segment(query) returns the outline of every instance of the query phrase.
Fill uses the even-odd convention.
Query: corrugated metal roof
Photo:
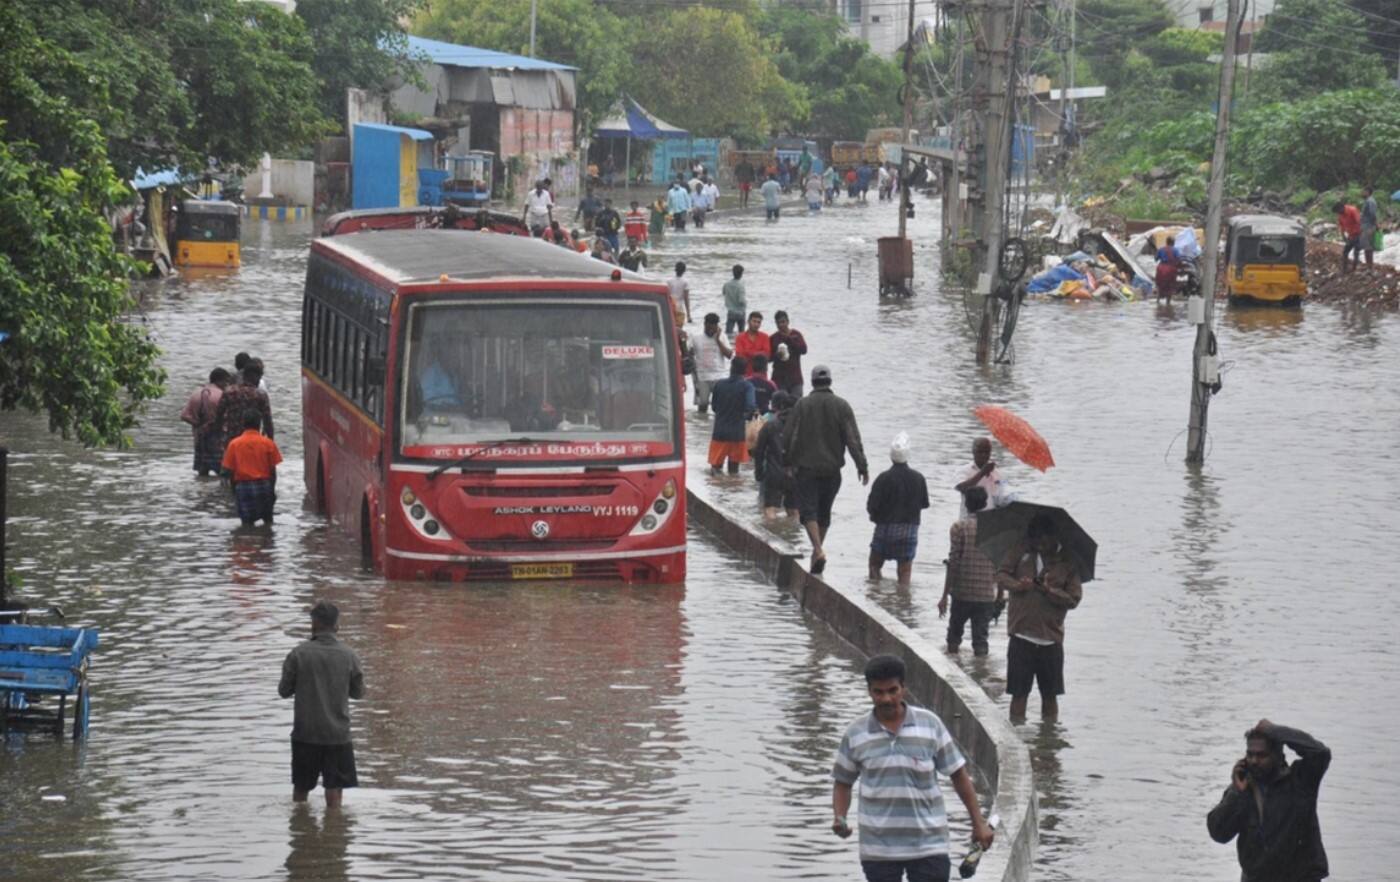
[[[414,36],[408,36],[408,45],[411,55],[422,54],[439,65],[478,68],[534,70],[577,71],[575,67],[523,56],[470,46],[460,45]]]

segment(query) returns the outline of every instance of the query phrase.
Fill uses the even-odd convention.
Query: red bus
[[[306,485],[316,508],[359,538],[365,558],[388,577],[467,581],[551,578],[671,583],[684,579],[686,538],[682,380],[674,319],[665,286],[541,240],[464,231],[423,229],[367,232],[316,239],[311,246],[303,306],[302,379]]]

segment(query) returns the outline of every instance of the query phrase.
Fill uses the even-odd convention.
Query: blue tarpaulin
[[[625,138],[643,140],[652,140],[690,137],[690,133],[666,122],[653,115],[630,97],[625,97],[594,130],[594,136],[600,138]]]

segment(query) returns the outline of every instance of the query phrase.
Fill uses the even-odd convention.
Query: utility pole
[[[913,68],[915,7],[915,0],[909,0],[904,68],[903,125],[901,144],[912,144],[911,134],[914,93],[912,72]],[[899,168],[900,200],[898,230],[898,235],[901,240],[906,238],[908,208],[912,204],[908,190],[904,184],[909,157],[902,150]]]
[[[1025,0],[988,0],[978,5],[976,14],[980,16],[979,35],[982,41],[976,48],[980,64],[975,66],[974,89],[975,100],[986,100],[987,104],[981,128],[984,182],[977,200],[970,200],[975,227],[980,235],[978,261],[981,267],[974,290],[983,297],[983,311],[976,353],[977,364],[985,364],[989,358],[1000,254],[1003,243],[1004,207],[1010,166],[1015,102],[1018,90],[1015,56]]]
[[[1216,133],[1209,181],[1206,238],[1203,244],[1202,295],[1204,302],[1203,321],[1198,327],[1192,358],[1192,384],[1186,462],[1198,464],[1204,461],[1208,411],[1213,386],[1218,380],[1218,362],[1213,331],[1213,318],[1218,261],[1218,250],[1222,219],[1222,208],[1235,70],[1236,47],[1242,22],[1239,0],[1228,0],[1224,47],[1220,76]]]
[[[538,0],[531,0],[530,15],[529,55],[531,58],[535,57],[536,49],[536,32],[537,10]]]

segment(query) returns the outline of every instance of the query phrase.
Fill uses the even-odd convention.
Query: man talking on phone
[[[1246,755],[1233,766],[1230,783],[1218,805],[1208,814],[1207,825],[1211,837],[1222,845],[1237,837],[1237,856],[1242,869],[1242,882],[1318,882],[1330,874],[1317,815],[1317,800],[1321,781],[1330,764],[1331,750],[1306,732],[1274,724],[1265,718],[1246,734]],[[1285,745],[1300,757],[1290,765],[1285,760]]]
[[[940,773],[947,776],[972,819],[973,839],[984,849],[989,848],[995,833],[983,817],[963,755],[940,718],[929,710],[905,703],[905,663],[893,655],[871,657],[864,670],[873,709],[850,724],[840,742],[833,769],[833,832],[844,840],[853,832],[847,818],[854,785],[859,778],[862,785],[859,808],[860,858],[866,882],[899,882],[907,877],[910,882],[947,882],[951,870],[948,820],[937,778]]]

